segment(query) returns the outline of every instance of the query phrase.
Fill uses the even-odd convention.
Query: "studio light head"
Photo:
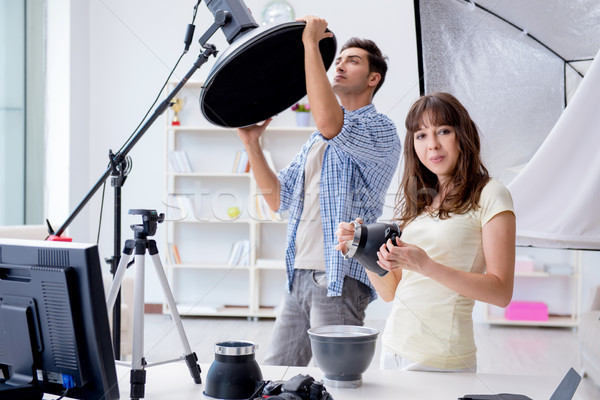
[[[377,263],[378,260],[377,253],[380,247],[390,238],[395,245],[397,238],[401,237],[401,231],[397,224],[379,223],[375,223],[366,225],[353,222],[354,228],[354,238],[344,258],[354,258],[367,269],[381,276],[387,275],[388,271],[380,267]]]
[[[229,44],[231,44],[238,36],[244,32],[259,27],[249,10],[241,0],[206,0],[205,2],[208,8],[216,19],[220,11],[224,11],[230,15],[230,19],[228,23],[221,28]]]

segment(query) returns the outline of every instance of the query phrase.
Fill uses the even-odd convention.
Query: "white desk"
[[[483,374],[385,371],[375,367],[363,374],[363,386],[356,389],[325,387],[335,400],[395,399],[410,400],[454,400],[467,394],[514,393],[526,395],[535,400],[548,400],[563,377],[528,377],[508,375]],[[184,362],[177,362],[147,368],[147,374],[145,399],[152,400],[158,399],[197,400],[208,398],[202,394],[204,385],[195,385]],[[286,380],[298,374],[307,374],[318,380],[323,379],[323,374],[317,367],[293,367],[261,366],[263,380]],[[129,371],[127,367],[117,366],[121,399],[129,399]],[[206,377],[210,364],[201,364],[203,383]],[[574,399],[580,398],[576,394]]]
[[[363,375],[363,385],[355,389],[349,389],[326,387],[328,392],[337,400],[380,399],[423,400],[454,400],[467,394],[495,394],[504,393],[523,394],[535,400],[549,400],[551,396],[563,377],[529,377],[509,375],[461,373],[416,372],[381,370],[370,368]],[[317,368],[307,368],[289,367],[284,377],[286,380],[298,374],[308,374],[318,380],[323,379],[323,373]],[[576,393],[573,399],[579,399]]]

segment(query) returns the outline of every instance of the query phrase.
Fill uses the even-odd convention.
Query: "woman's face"
[[[459,156],[459,147],[455,131],[453,127],[444,125],[439,126],[430,124],[429,114],[425,114],[418,131],[414,133],[414,149],[421,163],[433,173],[437,175],[439,181],[443,184],[449,180],[456,168]]]

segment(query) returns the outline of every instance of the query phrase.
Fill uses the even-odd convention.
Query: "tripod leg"
[[[195,383],[200,384],[201,380],[200,374],[201,370],[199,365],[197,363],[197,358],[196,354],[192,352],[180,318],[173,295],[170,289],[167,278],[154,241],[149,241],[149,252],[159,279],[161,286],[169,307],[170,313],[178,331],[185,353],[185,359],[191,375]]]
[[[136,399],[143,398],[145,393],[145,384],[146,372],[144,368],[146,363],[143,355],[144,347],[144,294],[145,272],[144,258],[145,256],[145,248],[141,245],[136,246],[135,262],[134,266],[135,270],[134,291],[133,324],[132,355],[131,372],[130,378],[131,390],[130,395],[131,399]]]
[[[109,310],[113,309],[117,296],[121,287],[124,276],[131,253],[132,252],[127,252],[127,246],[123,252],[123,256],[121,257],[116,271],[113,280],[110,291],[107,298],[107,309]]]
[[[145,397],[146,370],[142,369],[135,370],[133,368],[130,372],[130,400],[137,400]]]
[[[139,255],[135,254],[135,266],[134,295],[133,318],[133,330],[132,353],[132,369],[139,369],[143,367],[142,358],[143,360],[144,338],[144,291],[145,275],[144,254]]]

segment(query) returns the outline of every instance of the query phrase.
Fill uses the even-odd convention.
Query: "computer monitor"
[[[110,400],[119,398],[119,393],[98,249],[96,245],[76,243],[6,239],[0,238],[0,398],[21,399],[41,399],[44,393],[59,395],[66,393],[66,397],[89,400]]]

